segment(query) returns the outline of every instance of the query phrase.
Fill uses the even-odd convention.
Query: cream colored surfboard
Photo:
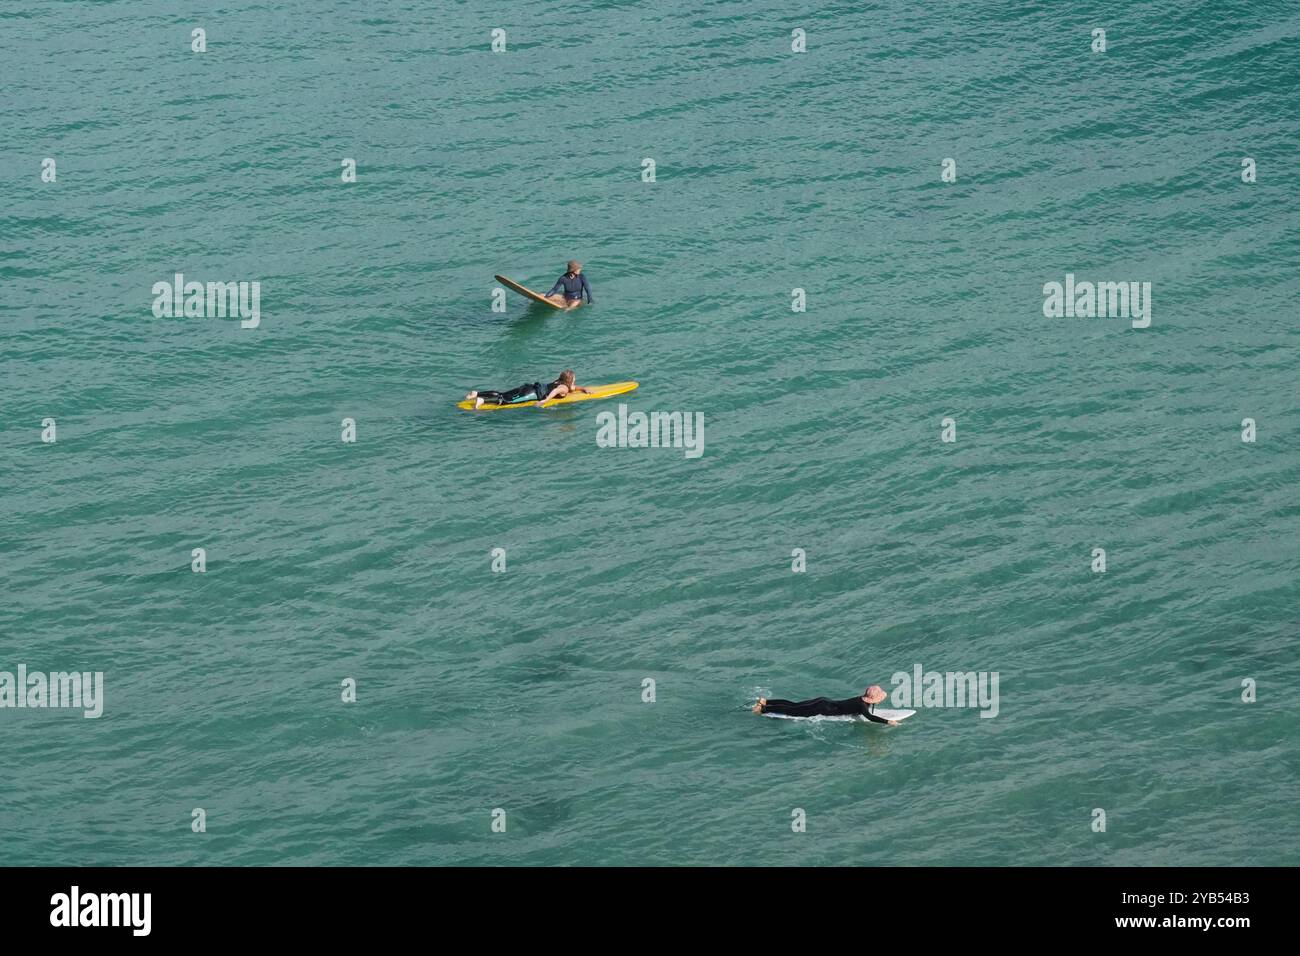
[[[501,275],[495,275],[494,278],[503,285],[512,290],[532,300],[552,307],[556,309],[564,310],[564,306],[558,305],[541,294],[532,290]]]

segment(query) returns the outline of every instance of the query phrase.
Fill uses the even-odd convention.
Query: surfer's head
[[[581,272],[582,264],[574,260],[570,260],[567,264],[567,269],[570,274],[577,274]]]
[[[569,388],[574,387],[575,381],[575,376],[573,370],[563,370],[559,377],[559,382]]]
[[[884,701],[887,696],[886,692],[878,685],[873,685],[864,690],[863,699],[870,704],[877,704]]]

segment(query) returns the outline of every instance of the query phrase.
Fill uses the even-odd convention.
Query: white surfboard
[[[916,710],[904,709],[896,709],[876,708],[871,712],[876,716],[880,717],[887,720],[901,721],[915,714]]]

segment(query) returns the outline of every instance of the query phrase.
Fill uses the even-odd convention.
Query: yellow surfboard
[[[494,275],[494,278],[503,285],[512,290],[532,300],[549,306],[559,310],[564,310],[564,307],[546,298],[541,294],[534,291],[501,275]]]
[[[582,393],[572,394],[545,404],[547,408],[560,405],[612,397],[630,392],[638,388],[639,382],[629,381],[597,386],[582,386],[591,389],[590,393]],[[528,401],[505,405],[494,405],[485,403],[478,411],[486,411],[529,407],[538,405],[538,401]],[[474,411],[474,401],[464,400],[456,404],[458,408]]]

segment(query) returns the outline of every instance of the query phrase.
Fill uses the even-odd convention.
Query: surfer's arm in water
[[[887,719],[877,715],[873,712],[875,705],[866,703],[863,699],[859,698],[858,700],[861,715],[871,722],[881,723],[890,726],[898,726],[898,721]]]

